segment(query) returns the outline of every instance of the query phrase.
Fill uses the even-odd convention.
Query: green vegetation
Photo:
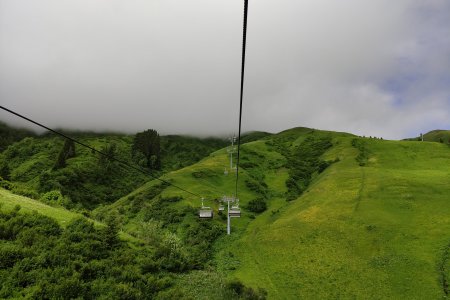
[[[248,132],[241,135],[241,143],[243,144],[259,140],[263,139],[267,137],[269,137],[273,134],[266,132],[254,131],[252,132]]]
[[[0,121],[0,152],[4,151],[8,146],[16,142],[21,140],[26,137],[32,137],[36,135],[35,133],[29,130],[23,129],[13,128],[4,123]],[[3,175],[0,174],[2,177]]]
[[[62,279],[63,287],[52,281],[51,274],[42,277],[51,283],[45,284],[26,272],[18,274],[15,269],[23,264],[22,260],[38,261],[53,251],[50,246],[19,254],[10,249],[26,249],[17,237],[0,241],[0,248],[16,263],[3,266],[0,275],[8,283],[4,297],[22,297],[34,295],[62,297],[59,291],[73,291],[68,287],[76,286],[80,297],[145,297],[203,299],[372,299],[446,299],[449,294],[450,262],[449,256],[450,234],[449,176],[450,148],[445,144],[359,138],[349,134],[315,130],[307,128],[295,128],[273,135],[255,133],[242,147],[238,189],[242,216],[232,220],[232,235],[225,235],[226,217],[218,212],[220,197],[234,192],[235,174],[231,171],[224,176],[224,168],[229,166],[229,155],[222,140],[170,136],[160,138],[161,170],[153,174],[204,197],[204,204],[215,211],[213,220],[200,220],[197,214],[202,200],[171,186],[122,169],[113,162],[77,147],[75,157],[66,159],[66,166],[56,170],[52,169],[64,142],[53,137],[27,138],[10,146],[0,156],[0,162],[6,167],[1,185],[16,193],[29,194],[40,201],[32,200],[0,189],[3,220],[37,218],[33,210],[58,219],[59,226],[47,225],[55,230],[49,239],[65,259],[68,251],[74,252],[75,263],[69,257],[65,266],[54,264],[55,271]],[[80,135],[83,141],[116,157],[130,160],[133,137],[120,135],[98,136]],[[83,278],[80,266],[118,264],[125,258],[124,268],[113,274],[101,268],[94,271],[102,277]],[[17,278],[30,278],[35,281],[25,286],[17,286]],[[88,251],[93,244],[100,245],[99,258]],[[103,223],[95,227],[85,218],[79,221],[82,214]],[[88,249],[77,254],[72,248],[81,243]],[[67,237],[72,234],[83,237],[74,244]],[[92,206],[77,204],[98,199]],[[156,289],[144,294],[150,283]],[[120,231],[127,242],[123,242],[116,234]],[[56,246],[62,241],[67,244],[64,249]],[[14,211],[15,204],[20,204],[22,209]],[[57,270],[67,267],[71,271],[61,272]],[[42,224],[50,221],[25,221]],[[109,287],[103,293],[98,286]],[[69,207],[72,211],[64,210],[61,206]],[[16,273],[15,282],[10,276]],[[100,178],[91,174],[103,174]],[[82,195],[83,188],[89,191]]]
[[[206,138],[202,139],[193,137],[174,135],[169,135],[167,136],[162,136],[160,141],[161,145],[161,152],[162,166],[163,170],[168,171],[176,170],[185,167],[192,165],[197,162],[206,157],[211,153],[228,145],[227,141],[219,138]]]
[[[71,221],[64,230],[52,219],[38,214],[19,214],[18,209],[8,213],[0,212],[0,280],[2,284],[0,291],[0,298],[23,298],[21,297],[64,299],[74,298],[133,299],[150,299],[173,284],[170,276],[154,271],[147,266],[152,264],[152,253],[147,250],[134,250],[119,240],[117,234],[117,228],[109,226],[97,230],[93,224],[82,218]]]
[[[184,286],[180,289],[176,284],[189,276],[187,271],[195,269],[204,269],[211,255],[210,243],[223,232],[213,224],[195,219],[191,226],[187,227],[183,240],[153,220],[141,223],[138,241],[123,234],[119,236],[133,243],[129,245],[119,239],[118,231],[121,225],[117,215],[112,213],[105,217],[106,226],[97,226],[82,216],[62,209],[50,207],[37,201],[0,190],[0,280],[2,284],[0,291],[1,298],[29,297],[34,298],[105,298],[150,299],[156,296],[160,298],[182,298],[191,295],[190,287]],[[242,284],[238,291],[223,278],[214,274],[221,281],[212,283],[217,285],[213,295],[207,293],[204,299],[261,299],[260,290],[256,291]],[[180,199],[167,199],[175,202]]]
[[[147,168],[151,170],[157,170],[161,169],[160,141],[160,137],[156,130],[145,130],[147,131],[140,132],[136,134],[133,140],[132,149],[132,156],[134,161],[139,165]]]
[[[429,142],[438,142],[443,143],[450,144],[450,130],[434,130],[422,135],[423,136],[423,140]],[[407,139],[407,140],[414,141],[421,141],[422,139],[420,136],[419,137]]]
[[[32,213],[35,211],[43,215],[56,220],[60,226],[65,227],[69,222],[82,216],[80,213],[71,212],[66,209],[59,207],[51,206],[40,201],[35,200],[11,193],[11,192],[6,190],[0,189],[0,206],[4,212],[12,211],[18,204],[21,208],[21,212]]]
[[[63,132],[78,139],[82,142],[108,155],[109,159],[80,146],[75,147],[74,142],[64,140],[51,134],[46,134],[39,137],[28,137],[10,146],[0,154],[0,176],[11,183],[8,188],[19,194],[39,200],[46,193],[53,191],[60,191],[67,200],[63,203],[67,208],[80,210],[92,209],[102,204],[111,203],[136,189],[150,178],[146,175],[123,166],[110,158],[114,158],[133,163],[132,157],[133,141],[135,144],[135,160],[139,152],[144,158],[143,167],[162,167],[163,172],[152,170],[152,175],[157,177],[166,172],[192,164],[223,145],[223,141],[216,139],[204,139],[172,136],[164,137],[159,137],[155,131],[150,137],[148,146],[156,140],[161,139],[161,154],[155,156],[160,146],[148,152],[148,158],[138,150],[138,144],[144,144],[145,138],[139,138],[118,134],[109,134],[74,132]],[[143,132],[139,137],[146,136]]]
[[[314,173],[321,173],[332,163],[319,159],[325,152],[325,151],[332,147],[331,138],[329,137],[315,137],[314,135],[310,135],[299,145],[294,147],[291,154],[287,157],[287,162],[286,166],[289,170],[289,177],[286,181],[287,190],[287,200],[290,201],[297,198],[307,189],[311,182]]]
[[[450,130],[435,130],[429,132],[424,135],[424,141],[431,141],[443,143],[450,144]]]
[[[265,200],[262,198],[255,198],[257,199],[250,200],[247,206],[247,209],[252,212],[256,213],[260,213],[264,212],[267,208],[267,204]]]
[[[364,140],[365,139],[356,138],[352,140],[352,146],[359,150],[359,152],[356,158],[356,160],[359,164],[359,166],[364,166],[368,163],[370,151],[367,149],[366,143],[367,144]]]
[[[68,208],[93,208],[101,203],[112,202],[136,188],[147,180],[146,176],[137,172],[133,173],[114,162],[104,163],[96,154],[85,148],[77,147],[75,156],[74,146],[57,137],[42,137],[38,138],[26,138],[19,142],[9,146],[5,151],[0,154],[0,163],[6,165],[9,171],[8,177],[12,185],[12,191],[36,199],[40,198],[46,193],[52,191],[59,191],[70,200],[66,203]],[[107,136],[102,138],[94,137],[79,138],[85,143],[99,150],[113,143],[117,146],[115,152],[118,158],[129,160],[131,149],[131,138],[123,136]]]
[[[269,298],[291,299],[302,298],[327,299],[331,298],[424,299],[445,299],[449,272],[446,248],[450,240],[449,172],[450,154],[448,147],[440,144],[380,141],[367,139],[364,144],[371,154],[365,167],[361,168],[355,160],[359,150],[351,147],[352,137],[336,137],[333,142],[335,146],[323,155],[325,160],[339,157],[340,161],[332,165],[322,173],[299,199],[273,213],[275,204],[272,202],[267,211],[256,218],[238,240],[225,250],[234,252],[240,267],[230,273],[251,286],[263,286],[267,289]]]
[[[75,157],[76,153],[75,149],[75,145],[74,141],[67,139],[66,139],[64,143],[63,147],[60,152],[57,160],[54,167],[56,169],[64,168],[66,165],[66,161],[67,159]]]

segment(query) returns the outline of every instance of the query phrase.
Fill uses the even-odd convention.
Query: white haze
[[[149,128],[165,133],[220,135],[237,131],[239,96],[243,0],[129,0],[0,0],[0,104],[53,127],[134,132]],[[397,139],[415,135],[433,129],[450,127],[450,2],[446,0],[277,0],[250,0],[245,94],[244,98],[243,131],[260,130],[275,132],[297,126],[303,126]],[[25,123],[1,111],[0,119],[20,125]]]

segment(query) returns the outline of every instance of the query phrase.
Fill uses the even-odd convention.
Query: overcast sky
[[[153,127],[164,134],[173,133],[218,135],[237,132],[238,119],[243,0],[0,0],[0,104],[53,127],[134,132]],[[302,126],[396,139],[414,136],[432,129],[450,129],[450,0],[249,0],[249,9],[246,78],[244,97],[243,131],[260,130],[276,132],[293,127]],[[19,125],[25,124],[4,112],[0,112],[0,119]]]

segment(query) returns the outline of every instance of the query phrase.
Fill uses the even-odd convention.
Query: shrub
[[[24,196],[30,198],[35,199],[39,199],[39,194],[32,190],[27,189],[22,187],[14,186],[13,186],[11,191],[16,194]]]
[[[246,187],[252,191],[264,197],[266,197],[268,192],[268,190],[267,186],[264,181],[261,181],[259,182],[255,180],[251,179],[246,179],[248,180],[245,180]]]
[[[357,155],[356,160],[359,164],[360,166],[364,166],[367,164],[369,157],[369,151],[366,146],[366,142],[360,139],[353,139],[352,142],[352,146],[357,149],[359,150],[359,154]]]
[[[7,190],[11,190],[13,189],[13,185],[8,181],[3,179],[0,177],[0,187]]]
[[[7,180],[11,179],[10,178],[9,176],[11,171],[10,170],[9,166],[4,162],[0,167],[0,176],[3,178]]]
[[[257,213],[261,213],[265,211],[267,209],[267,205],[264,199],[260,198],[258,198],[251,200],[247,205],[247,209],[252,212]]]
[[[54,190],[44,194],[40,199],[40,201],[52,206],[60,206],[69,207],[71,203],[70,202],[68,198],[63,196],[59,190]]]
[[[331,137],[316,137],[312,135],[307,137],[303,143],[298,146],[289,154],[287,154],[287,161],[286,166],[289,170],[289,177],[286,181],[287,192],[286,193],[286,200],[291,201],[297,198],[306,190],[310,183],[315,172],[321,173],[333,162],[329,161],[324,161],[319,158],[328,149],[332,146]]]
[[[236,279],[231,281],[230,281],[226,284],[226,288],[230,290],[236,294],[239,298],[251,300],[261,300],[266,299],[267,295],[267,293],[264,289],[260,288],[259,288],[255,290],[254,289],[250,287],[246,287],[242,282]]]

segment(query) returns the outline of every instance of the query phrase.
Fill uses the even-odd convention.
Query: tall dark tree
[[[57,169],[62,168],[66,166],[66,159],[70,158],[75,157],[75,144],[72,140],[66,139],[62,149],[59,154],[56,162],[54,168]]]
[[[135,161],[142,164],[146,167],[150,169],[161,169],[160,146],[160,139],[159,135],[156,130],[150,129],[145,131],[137,133],[134,139],[132,147],[132,155]],[[142,163],[142,157],[144,161]]]

